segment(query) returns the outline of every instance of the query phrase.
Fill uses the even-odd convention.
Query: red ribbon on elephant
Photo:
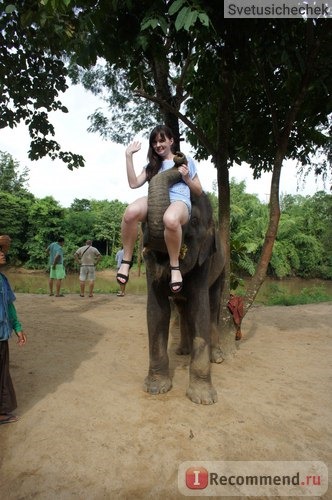
[[[236,333],[235,339],[239,341],[242,337],[241,326],[242,319],[244,315],[243,299],[242,297],[231,294],[228,303],[228,308],[231,313],[233,317],[233,320],[237,328]]]

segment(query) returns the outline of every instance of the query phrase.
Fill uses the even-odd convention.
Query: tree
[[[29,229],[26,236],[26,241],[24,246],[29,258],[26,265],[31,268],[39,268],[47,266],[47,262],[46,249],[51,242],[56,240],[59,236],[63,236],[63,230],[64,226],[63,222],[64,214],[64,210],[52,196],[47,196],[42,199],[38,199],[29,207],[28,216],[28,225]]]
[[[25,241],[28,228],[28,224],[26,214],[34,200],[34,196],[28,192],[26,185],[28,181],[28,169],[26,168],[20,173],[19,164],[12,156],[7,153],[0,152],[0,230],[0,234],[9,234],[13,241],[11,246],[10,257],[12,264],[26,261],[27,256],[23,246],[20,242]]]
[[[66,151],[62,151],[60,145],[48,137],[55,134],[54,127],[49,121],[48,116],[49,112],[59,110],[67,114],[67,109],[58,98],[60,92],[64,92],[68,87],[66,80],[67,72],[63,57],[63,40],[58,36],[57,29],[61,28],[62,24],[47,22],[47,8],[51,5],[46,1],[46,7],[39,12],[41,4],[24,1],[16,4],[9,0],[0,0],[0,89],[1,93],[0,108],[0,128],[9,127],[13,128],[22,122],[28,127],[31,140],[29,154],[30,160],[36,160],[48,154],[52,159],[59,158],[65,162],[69,168],[84,166],[83,156]],[[66,2],[56,2],[65,6]],[[62,37],[66,30],[61,30]]]
[[[104,242],[106,256],[110,255],[112,262],[114,260],[116,252],[121,246],[121,221],[126,205],[118,200],[114,200],[110,202],[106,200],[102,201],[97,201],[95,199],[92,203],[92,207],[95,213],[94,233],[96,240]]]
[[[4,152],[0,152],[0,191],[4,191],[8,193],[17,194],[22,191],[27,191],[26,186],[28,181],[28,177],[29,173],[27,168],[24,168],[22,173],[19,173],[19,163],[13,159],[13,157],[9,154]]]
[[[27,218],[27,214],[34,202],[34,196],[23,191],[20,193],[13,193],[2,191],[0,191],[0,211],[1,215],[0,220],[0,234],[8,234],[12,240],[9,257],[11,264],[20,264],[26,261],[27,255],[25,244],[27,240],[27,234],[29,234],[29,224]]]
[[[329,242],[332,232],[332,196],[322,192],[318,192],[312,197],[294,196],[288,195],[282,199],[281,204],[283,211],[280,222],[280,227],[270,265],[274,273],[279,277],[294,275],[304,277],[321,277],[329,280],[332,274],[332,262]]]
[[[253,276],[259,257],[262,248],[262,244],[268,220],[268,209],[267,205],[261,203],[256,195],[249,194],[245,192],[246,186],[244,181],[237,183],[232,179],[230,185],[231,201],[230,214],[231,212],[230,225],[230,233],[231,237],[230,242],[231,261],[231,288],[236,292],[236,285],[240,283],[239,277],[244,273],[248,276]]]

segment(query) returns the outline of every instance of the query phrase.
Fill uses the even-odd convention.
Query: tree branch
[[[278,144],[280,135],[279,130],[277,114],[275,108],[275,104],[273,100],[272,93],[264,68],[258,64],[258,58],[254,58],[254,63],[263,83],[263,86],[267,99],[271,112],[271,117],[273,134],[275,139],[275,143]]]
[[[293,125],[299,110],[305,97],[307,91],[315,68],[315,63],[320,47],[320,40],[318,39],[315,41],[312,40],[312,20],[308,20],[307,35],[307,40],[309,43],[311,49],[308,55],[306,62],[306,69],[301,81],[298,93],[287,115],[283,129],[283,135],[288,137],[290,134]]]
[[[161,107],[165,109],[179,118],[183,123],[187,125],[190,130],[192,130],[199,139],[201,143],[207,150],[212,156],[215,156],[215,151],[212,144],[207,139],[202,129],[196,126],[184,115],[177,109],[166,101],[158,98],[149,94],[142,89],[137,89],[133,92],[136,96],[141,97],[155,103]]]

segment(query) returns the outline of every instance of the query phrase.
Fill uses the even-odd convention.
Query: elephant
[[[151,394],[165,393],[171,389],[172,383],[169,372],[168,343],[171,309],[170,295],[178,309],[180,317],[181,341],[176,354],[191,354],[189,373],[189,385],[186,393],[190,400],[199,404],[214,404],[217,400],[217,393],[212,384],[211,377],[210,361],[219,362],[223,360],[216,329],[219,313],[220,297],[223,280],[224,255],[213,220],[212,208],[207,195],[203,192],[200,196],[191,195],[192,209],[190,220],[183,227],[183,242],[179,261],[183,282],[183,289],[174,295],[169,289],[170,273],[169,259],[164,239],[162,217],[169,203],[168,187],[182,178],[175,165],[172,169],[159,173],[150,180],[148,196],[148,218],[143,227],[143,254],[146,266],[147,290],[147,316],[149,347],[149,370],[144,382],[144,390]]]

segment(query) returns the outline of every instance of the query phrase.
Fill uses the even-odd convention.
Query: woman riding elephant
[[[179,179],[169,189],[169,204],[163,213],[164,239],[168,253],[171,272],[170,288],[173,293],[179,293],[182,288],[182,277],[179,267],[179,257],[182,241],[182,226],[188,222],[191,212],[191,194],[198,196],[202,194],[202,187],[198,177],[195,162],[189,157],[187,162],[178,166]],[[141,147],[141,142],[135,141],[126,148],[126,166],[129,186],[134,189],[142,186],[146,181],[150,182],[157,173],[171,169],[174,165],[174,137],[172,132],[166,125],[158,125],[152,131],[149,139],[148,162],[140,174],[136,175],[133,162],[133,156]],[[148,215],[148,197],[144,196],[131,203],[127,208],[124,214],[121,227],[124,256],[117,274],[117,281],[121,286],[128,282],[134,247],[137,236],[138,222],[145,222]]]

